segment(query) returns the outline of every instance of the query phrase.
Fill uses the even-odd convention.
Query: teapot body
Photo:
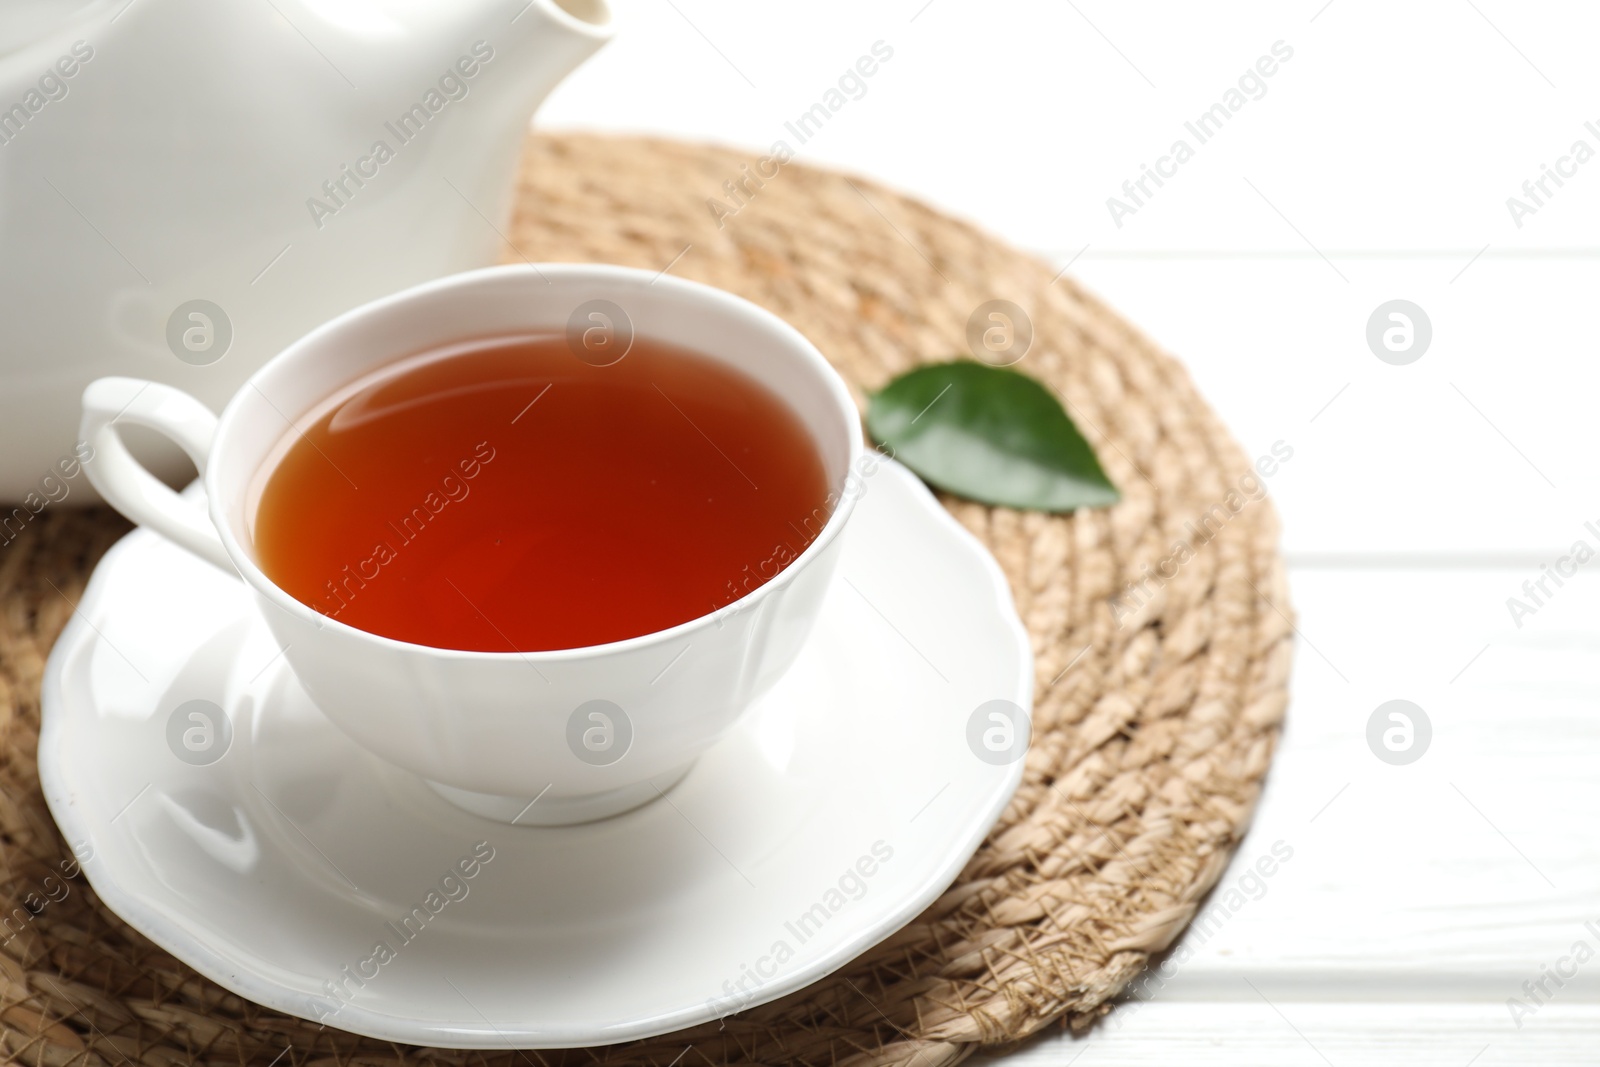
[[[60,22],[9,51],[0,39],[0,503],[0,528],[53,500],[94,498],[76,463],[85,447],[74,439],[80,394],[90,380],[115,374],[149,378],[183,388],[219,410],[255,368],[304,333],[348,308],[427,279],[493,263],[503,247],[524,130],[539,100],[609,35],[609,16],[600,0],[427,4],[414,0],[219,4],[212,0],[139,0],[127,6],[77,1]],[[151,460],[176,476],[185,464],[175,455]]]

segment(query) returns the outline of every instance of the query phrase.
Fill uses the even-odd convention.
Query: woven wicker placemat
[[[1058,517],[944,501],[1001,562],[1036,651],[1037,702],[1024,782],[996,828],[953,887],[910,925],[833,976],[789,997],[716,1023],[647,1041],[589,1051],[492,1053],[410,1048],[356,1037],[254,1006],[193,973],[111,914],[81,877],[61,877],[68,853],[41,798],[35,761],[42,665],[98,557],[127,526],[102,510],[48,509],[0,552],[0,918],[0,1041],[7,1059],[32,1064],[137,1064],[650,1063],[952,1064],[982,1045],[1012,1043],[1058,1020],[1083,1028],[1179,932],[1219,876],[1253,809],[1285,706],[1292,631],[1272,507],[1239,487],[1252,468],[1176,363],[1068,279],[964,224],[860,179],[717,149],[636,139],[544,135],[529,141],[511,244],[528,260],[605,261],[661,270],[722,286],[769,308],[805,332],[848,378],[859,399],[911,366],[965,352],[968,315],[988,299],[1010,299],[1029,314],[1036,336],[1020,367],[1056,389],[1125,497],[1114,509]]]

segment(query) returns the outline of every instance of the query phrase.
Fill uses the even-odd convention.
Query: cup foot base
[[[474,814],[503,823],[522,826],[564,826],[593,822],[625,813],[661,796],[678,784],[693,766],[693,760],[682,767],[641,783],[599,793],[560,798],[545,796],[531,798],[472,792],[425,779],[426,784],[437,794],[455,806]]]

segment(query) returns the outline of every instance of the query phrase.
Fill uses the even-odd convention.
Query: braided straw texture
[[[195,975],[108,912],[81,877],[59,877],[68,853],[41,798],[35,762],[43,659],[81,593],[94,561],[127,526],[103,511],[48,509],[0,552],[0,891],[8,920],[0,953],[0,1051],[6,1061],[33,1064],[249,1065],[484,1064],[955,1064],[980,1047],[1012,1043],[1056,1021],[1086,1028],[1154,954],[1173,942],[1219,875],[1249,820],[1285,708],[1292,630],[1271,502],[1233,493],[1250,464],[1197,394],[1182,368],[1076,285],[971,227],[869,183],[789,163],[720,224],[707,198],[734,209],[722,186],[758,160],[731,151],[637,139],[541,135],[528,144],[508,258],[611,262],[673,272],[731,290],[773,310],[809,336],[850,382],[859,400],[907,368],[963,353],[968,315],[989,298],[1011,299],[1030,314],[1036,337],[1020,367],[1057,391],[1125,497],[1116,507],[1064,517],[944,501],[992,551],[1007,575],[1037,655],[1034,736],[1022,785],[991,835],[949,890],[913,923],[830,978],[781,1000],[693,1030],[610,1048],[539,1053],[424,1050],[355,1037],[260,1008]],[[1176,541],[1191,542],[1193,557],[1172,563]],[[1186,525],[1211,515],[1205,536]]]

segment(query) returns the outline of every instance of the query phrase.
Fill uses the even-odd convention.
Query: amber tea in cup
[[[823,458],[797,415],[769,388],[727,363],[641,336],[619,362],[597,367],[576,358],[560,335],[475,341],[405,359],[344,389],[299,424],[266,467],[251,523],[257,560],[264,573],[293,598],[338,621],[381,636],[438,648],[493,652],[559,650],[612,642],[667,629],[728,605],[781,573],[822,530],[832,506]]]

